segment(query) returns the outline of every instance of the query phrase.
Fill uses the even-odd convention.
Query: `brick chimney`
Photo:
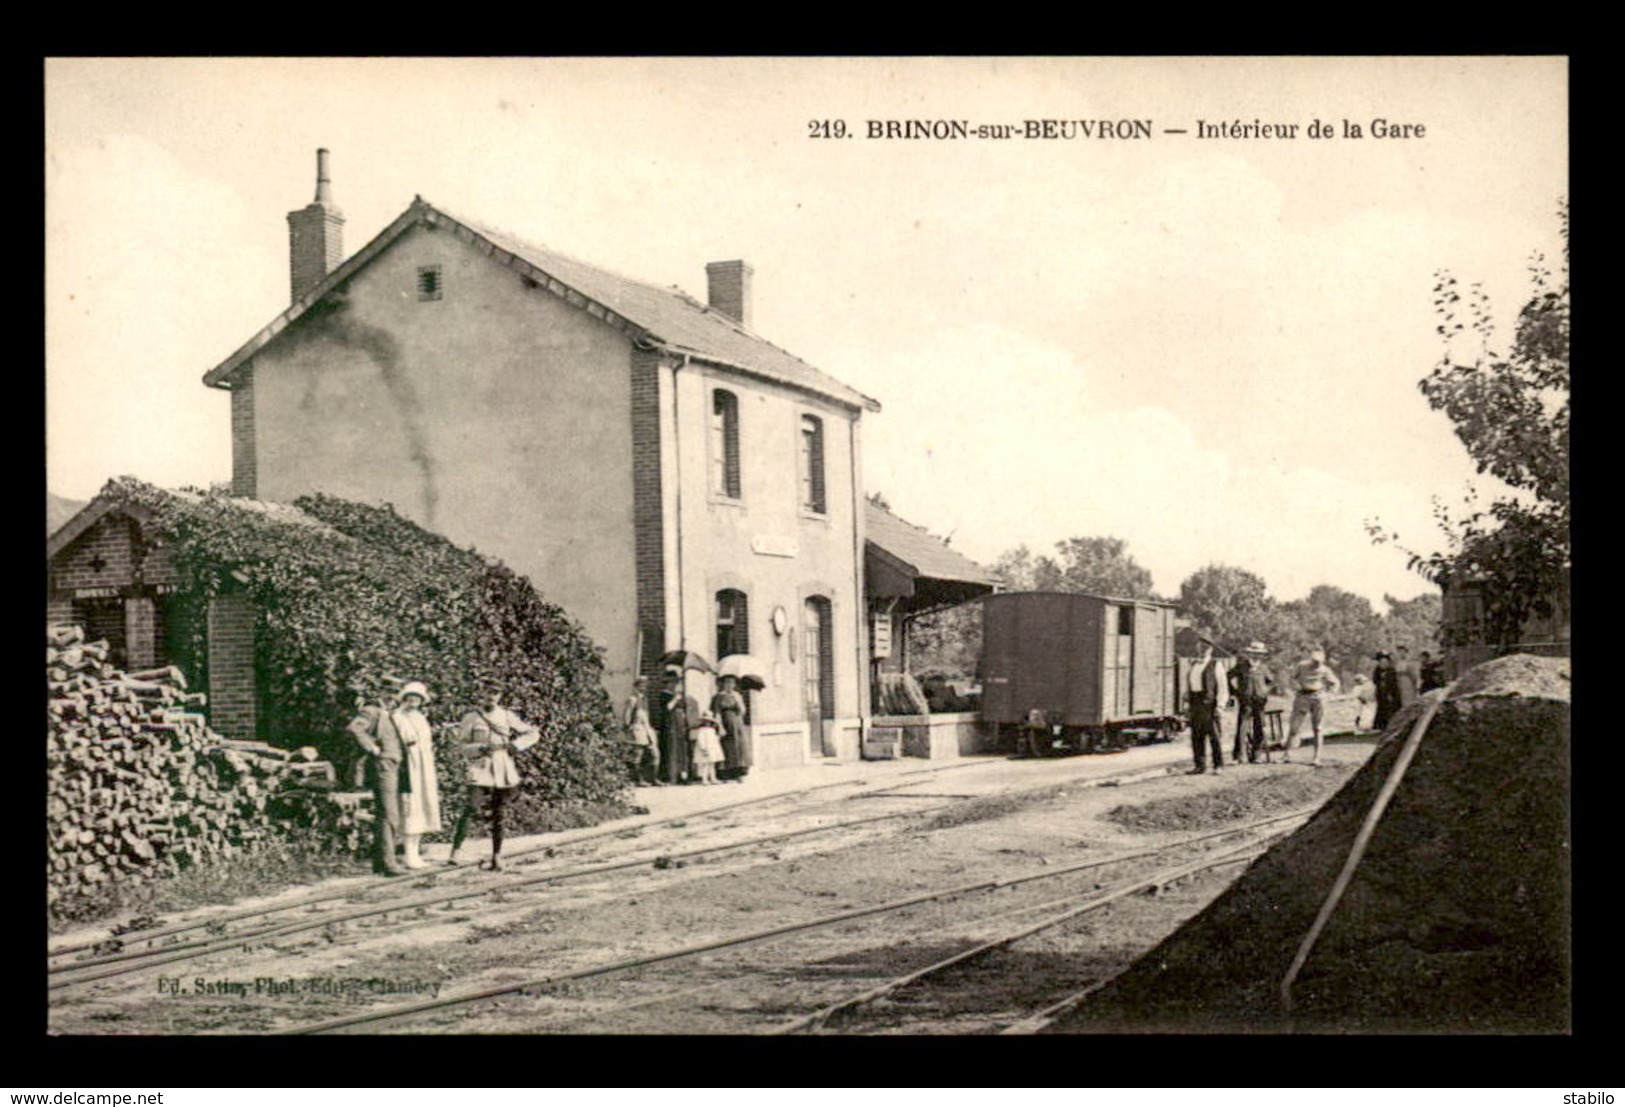
[[[706,267],[708,282],[708,302],[710,307],[747,327],[751,326],[751,281],[753,270],[747,263],[741,260],[710,262]]]
[[[343,215],[333,203],[328,166],[328,149],[317,150],[317,176],[315,200],[305,208],[288,213],[292,299],[297,300],[317,285],[343,260],[342,239]]]

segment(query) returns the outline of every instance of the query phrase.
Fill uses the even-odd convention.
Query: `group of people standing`
[[[1241,763],[1244,747],[1247,761],[1272,760],[1264,737],[1269,695],[1277,691],[1277,682],[1265,662],[1270,652],[1262,642],[1252,641],[1232,666],[1224,666],[1215,655],[1212,637],[1198,633],[1199,654],[1185,677],[1185,696],[1195,765],[1190,774],[1221,773],[1223,762],[1222,718],[1225,708],[1236,705],[1236,723],[1231,755],[1232,763]],[[1325,652],[1313,644],[1293,667],[1290,676],[1293,698],[1283,757],[1288,762],[1304,720],[1311,722],[1315,751],[1311,764],[1320,763],[1324,709],[1322,693],[1340,689],[1337,675],[1326,663]]]
[[[677,672],[668,674],[655,714],[661,723],[657,728],[651,717],[648,677],[638,676],[622,712],[622,722],[626,729],[633,779],[637,784],[659,786],[671,784],[713,784],[725,781],[743,782],[753,763],[752,743],[745,723],[746,705],[735,676],[721,676],[707,712],[701,713],[697,701],[687,693],[683,675]]]
[[[421,836],[442,830],[441,809],[432,726],[423,710],[433,697],[423,682],[407,681],[395,692],[386,689],[362,703],[347,729],[361,749],[363,775],[375,795],[375,872],[392,876],[429,867],[421,851]],[[459,745],[466,759],[468,802],[458,820],[447,865],[455,865],[472,816],[483,811],[492,827],[492,855],[481,867],[500,871],[504,804],[521,782],[514,754],[537,743],[539,730],[502,705],[497,691],[487,689],[459,725]]]
[[[1272,760],[1263,734],[1268,696],[1281,690],[1264,662],[1270,652],[1261,642],[1253,641],[1229,669],[1215,657],[1212,638],[1198,633],[1199,655],[1187,674],[1185,690],[1195,765],[1190,774],[1222,771],[1221,714],[1233,702],[1237,708],[1235,736],[1231,756],[1233,763],[1242,761],[1244,744],[1248,761]],[[1354,722],[1357,729],[1365,706],[1375,701],[1373,727],[1382,731],[1403,706],[1415,701],[1419,695],[1445,685],[1444,659],[1422,650],[1419,661],[1411,661],[1409,647],[1401,645],[1392,652],[1376,651],[1373,677],[1356,676],[1353,689],[1360,706]],[[1283,759],[1289,761],[1304,721],[1311,724],[1315,752],[1309,764],[1319,764],[1323,740],[1324,694],[1340,692],[1340,681],[1320,646],[1311,644],[1291,669],[1288,689],[1293,697]]]
[[[1400,710],[1416,700],[1419,695],[1445,685],[1444,657],[1435,658],[1430,651],[1421,651],[1419,661],[1411,660],[1408,647],[1400,645],[1392,653],[1380,650],[1372,655],[1375,666],[1369,682],[1364,682],[1360,690],[1361,712],[1366,703],[1375,702],[1375,712],[1372,724],[1374,729],[1383,730]]]

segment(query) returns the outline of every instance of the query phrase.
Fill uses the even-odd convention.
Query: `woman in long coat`
[[[719,687],[710,704],[711,716],[718,720],[721,730],[721,743],[724,755],[724,765],[717,777],[741,782],[753,764],[751,744],[744,722],[745,703],[737,687],[737,677],[725,675],[719,679]]]
[[[1389,722],[1401,707],[1401,697],[1398,676],[1390,655],[1384,651],[1380,651],[1373,656],[1377,663],[1373,673],[1376,709],[1372,726],[1379,731],[1385,731]]]
[[[399,707],[390,714],[405,749],[401,798],[405,863],[410,870],[427,867],[419,852],[421,835],[441,830],[440,808],[436,773],[432,728],[422,709],[431,697],[427,689],[421,682],[412,681],[402,686]]]
[[[699,720],[699,708],[693,697],[687,695],[681,674],[669,678],[672,682],[666,693],[666,709],[662,738],[662,775],[669,784],[684,783],[691,767],[690,729]]]

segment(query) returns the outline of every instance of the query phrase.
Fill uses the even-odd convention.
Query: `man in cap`
[[[1239,763],[1242,757],[1243,733],[1250,719],[1251,733],[1246,747],[1248,762],[1257,762],[1264,745],[1264,718],[1268,697],[1274,689],[1274,681],[1263,661],[1269,651],[1262,642],[1254,640],[1244,650],[1241,658],[1231,670],[1230,677],[1231,690],[1238,707],[1233,753],[1233,761]]]
[[[1207,771],[1207,756],[1211,750],[1213,774],[1220,773],[1222,766],[1222,740],[1219,721],[1221,711],[1228,703],[1228,684],[1214,655],[1212,637],[1204,632],[1197,632],[1199,653],[1186,678],[1186,698],[1195,766],[1189,775],[1199,775]]]
[[[1315,752],[1310,764],[1318,765],[1321,756],[1324,707],[1322,699],[1323,691],[1340,691],[1340,682],[1336,674],[1326,663],[1325,651],[1317,645],[1309,645],[1305,657],[1292,669],[1292,681],[1295,692],[1287,735],[1284,760],[1289,761],[1302,720],[1307,716],[1312,723]]]

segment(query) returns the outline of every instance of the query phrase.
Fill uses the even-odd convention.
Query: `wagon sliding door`
[[[1102,627],[1104,674],[1102,686],[1103,708],[1102,721],[1115,721],[1129,717],[1132,713],[1134,676],[1134,607],[1125,605],[1107,604],[1102,609]]]
[[[1172,637],[1167,627],[1169,616],[1166,609],[1141,606],[1134,609],[1134,647],[1132,693],[1132,715],[1165,715],[1174,713],[1169,700],[1173,683],[1172,670],[1173,666]]]

